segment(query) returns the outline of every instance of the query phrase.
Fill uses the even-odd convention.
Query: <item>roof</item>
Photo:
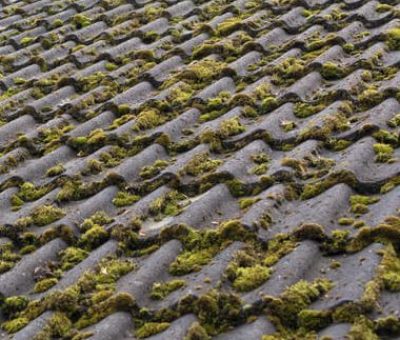
[[[1,337],[19,339],[128,339],[148,337],[152,339],[217,339],[368,338],[399,336],[400,246],[400,102],[400,6],[398,1],[331,0],[184,0],[94,0],[26,1],[1,0],[0,17],[0,212],[0,249]]]

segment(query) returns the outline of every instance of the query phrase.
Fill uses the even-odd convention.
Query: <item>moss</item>
[[[388,144],[381,143],[377,143],[373,145],[374,153],[375,151],[376,156],[375,160],[378,162],[389,162],[392,158],[394,151],[392,147]]]
[[[376,334],[374,331],[374,326],[373,322],[369,320],[364,316],[360,316],[360,317],[356,319],[351,328],[348,334],[349,339],[355,339],[376,340],[380,339]]]
[[[13,320],[4,322],[2,325],[2,329],[9,333],[14,333],[25,327],[29,322],[29,319],[22,317],[14,319]]]
[[[275,299],[271,301],[271,309],[280,319],[283,324],[294,328],[298,326],[298,314],[314,301],[332,288],[332,283],[326,279],[318,279],[312,282],[308,282],[303,279],[285,290],[282,294],[279,299]]]
[[[262,100],[261,105],[261,110],[264,114],[269,112],[275,109],[279,106],[279,102],[277,98],[273,96],[268,96]]]
[[[58,279],[56,278],[47,278],[37,282],[34,287],[33,290],[35,293],[40,293],[46,291],[53,286],[58,282]]]
[[[24,182],[20,187],[20,189],[18,193],[18,197],[25,201],[34,201],[43,196],[47,193],[48,189],[45,187],[37,187],[33,184],[28,182]]]
[[[38,226],[44,226],[54,222],[65,216],[65,212],[61,209],[52,205],[43,205],[34,209],[32,213],[31,212],[32,222]]]
[[[218,132],[220,137],[224,139],[231,136],[236,135],[245,131],[245,127],[241,124],[239,118],[238,117],[225,120],[220,123]]]
[[[245,292],[250,291],[258,287],[262,284],[267,281],[271,274],[271,269],[258,264],[251,267],[238,268],[237,271],[235,280],[233,282],[233,288],[240,292]]]
[[[241,209],[245,209],[249,207],[260,200],[262,198],[241,198],[239,201],[240,210]]]
[[[210,340],[211,338],[207,333],[205,329],[197,322],[194,322],[189,328],[184,338],[184,340]]]
[[[332,80],[339,79],[343,77],[344,75],[344,71],[343,67],[332,62],[327,62],[322,65],[321,74],[325,79]]]
[[[15,315],[18,312],[23,310],[27,307],[29,300],[29,299],[24,296],[13,296],[11,297],[5,298],[3,303],[1,307],[1,311],[8,317]]]
[[[63,173],[65,170],[65,169],[62,164],[58,164],[48,169],[46,173],[46,176],[50,177],[54,177],[59,175]]]
[[[186,195],[174,190],[170,192],[165,195],[158,198],[151,202],[149,209],[150,214],[154,216],[157,219],[161,219],[165,216],[175,216],[181,213],[183,207],[180,201],[187,199]]]
[[[242,313],[241,302],[238,296],[231,294],[220,293],[215,290],[213,290],[208,293],[200,297],[195,304],[194,308],[200,322],[208,334],[215,335],[228,329],[232,324],[236,324],[242,321],[243,314]]]
[[[382,279],[384,284],[384,288],[392,292],[396,292],[400,291],[400,260],[397,255],[392,245],[388,245],[385,250],[381,264],[383,266],[382,275]]]
[[[352,225],[354,222],[355,221],[354,218],[343,217],[339,219],[338,222],[341,225]]]
[[[214,171],[218,166],[222,164],[222,160],[212,159],[210,158],[208,153],[203,153],[195,155],[184,167],[183,166],[182,172],[187,174],[191,176],[196,176],[201,175]]]
[[[153,284],[150,294],[151,298],[157,300],[161,300],[174,291],[185,286],[186,282],[183,280],[171,280],[171,281],[160,283],[162,282],[157,282]]]
[[[135,336],[140,339],[148,337],[152,335],[157,334],[164,331],[165,330],[170,326],[170,323],[164,322],[160,323],[152,322],[148,322],[142,325],[135,333]]]
[[[363,92],[359,94],[357,98],[363,108],[367,108],[373,106],[374,106],[381,102],[383,98],[383,94],[378,91],[377,89],[372,86],[366,88]]]
[[[74,247],[68,247],[60,252],[61,269],[64,271],[68,270],[72,268],[78,263],[82,261],[88,256],[88,252],[80,248]]]
[[[368,212],[369,210],[367,206],[367,205],[372,204],[373,204],[379,201],[379,197],[373,196],[352,195],[350,198],[351,209],[351,213],[352,212],[356,214],[363,214]]]
[[[20,41],[20,42],[23,46],[27,46],[28,45],[36,39],[34,37],[30,37],[28,36],[23,38]]]
[[[294,113],[296,117],[301,118],[306,118],[318,112],[322,111],[325,107],[325,105],[323,104],[314,105],[306,103],[300,102],[299,102],[295,104],[293,113]]]
[[[80,182],[75,180],[67,180],[63,185],[61,189],[57,194],[56,199],[58,202],[74,200],[79,200],[81,197]]]
[[[85,174],[89,173],[94,174],[100,173],[103,169],[103,163],[100,161],[96,159],[91,159],[87,161],[86,165],[86,169],[83,170],[82,173]]]
[[[304,61],[300,59],[290,57],[285,60],[281,63],[275,66],[273,70],[274,73],[272,77],[272,82],[276,85],[288,85],[293,82],[281,81],[284,80],[293,80],[300,77],[304,74]]]
[[[169,164],[168,161],[162,160],[158,160],[153,163],[153,164],[148,166],[144,166],[141,170],[139,174],[141,177],[145,179],[149,179],[155,176],[161,172],[161,170],[165,169],[168,165]]]
[[[387,122],[387,125],[392,128],[395,128],[400,126],[400,113],[397,114]]]
[[[108,234],[106,230],[102,227],[99,225],[95,224],[83,234],[82,235],[80,239],[80,244],[85,247],[89,249],[93,249],[99,246],[103,243],[108,239]]]
[[[72,22],[75,26],[75,27],[79,29],[90,25],[92,21],[91,20],[91,19],[83,14],[77,14],[72,18]]]
[[[400,50],[400,28],[399,28],[395,27],[397,28],[392,28],[386,31],[385,33],[386,39],[386,43],[391,50]]]
[[[72,327],[72,323],[67,316],[63,313],[59,312],[55,312],[40,332],[36,334],[34,340],[40,340],[45,339],[62,337],[66,336]]]
[[[121,207],[130,205],[136,202],[140,199],[140,196],[128,193],[129,192],[123,191],[119,191],[113,199],[112,202],[116,207]]]
[[[147,109],[142,111],[138,114],[138,115],[135,123],[133,127],[134,131],[139,131],[153,128],[158,126],[162,124],[166,121],[166,117],[161,115],[158,109]]]
[[[202,266],[208,264],[216,254],[218,251],[218,247],[212,247],[193,251],[184,251],[173,261],[169,267],[169,272],[173,275],[179,275],[177,276],[188,274],[192,272],[197,272],[201,270]]]
[[[322,329],[328,326],[331,322],[332,321],[330,315],[329,311],[322,311],[318,310],[304,309],[299,314],[299,326],[308,329],[317,330]]]

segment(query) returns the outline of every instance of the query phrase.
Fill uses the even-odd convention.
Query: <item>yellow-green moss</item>
[[[399,28],[395,27],[397,28],[392,28],[385,32],[386,38],[386,43],[391,50],[399,50],[400,48],[400,28]]]
[[[112,202],[115,206],[120,207],[127,206],[132,204],[136,202],[140,199],[140,196],[128,193],[129,192],[123,191],[119,191],[113,199]]]
[[[196,155],[183,167],[182,172],[187,174],[191,176],[196,176],[204,174],[210,172],[214,171],[218,166],[222,164],[222,160],[212,159],[210,158],[208,153],[202,153]]]
[[[165,282],[158,282],[154,283],[151,290],[150,295],[152,299],[161,300],[174,291],[186,285],[186,281],[177,279]]]
[[[344,76],[344,68],[341,66],[332,62],[327,62],[322,65],[321,74],[325,79],[333,80],[341,78]]]
[[[67,248],[61,251],[60,253],[61,269],[65,271],[70,269],[72,268],[78,263],[82,261],[88,256],[88,252],[83,249],[75,247],[67,247]]]
[[[353,195],[350,197],[351,211],[352,212],[356,214],[363,214],[368,212],[369,210],[367,206],[368,205],[373,204],[379,201],[379,197],[373,196]]]
[[[25,327],[29,322],[29,319],[22,317],[7,321],[2,324],[2,329],[9,333],[14,333]]]
[[[153,201],[151,203],[149,207],[149,211],[151,215],[155,216],[156,219],[161,219],[164,215],[171,216],[175,216],[179,214],[182,210],[182,205],[180,201],[186,200],[187,196],[175,190],[174,190],[161,197],[157,198]]]
[[[249,267],[241,267],[237,268],[235,281],[234,279],[233,284],[233,288],[240,292],[245,292],[250,291],[256,288],[262,284],[267,281],[271,274],[271,269],[261,265],[257,264],[255,266]]]
[[[32,213],[31,212],[32,222],[35,224],[39,226],[44,226],[54,222],[65,216],[65,212],[61,209],[52,205],[43,205],[34,209]]]
[[[169,272],[173,275],[184,275],[192,272],[196,272],[201,270],[202,266],[208,264],[216,254],[218,252],[218,248],[214,247],[209,247],[211,248],[202,249],[194,251],[185,251],[181,253],[169,267]]]
[[[184,338],[184,340],[210,340],[211,338],[207,333],[205,329],[197,322],[194,322],[189,328]]]
[[[373,148],[376,155],[376,161],[379,162],[386,162],[390,161],[393,155],[394,151],[392,147],[388,144],[381,143],[377,143],[373,145]]]
[[[145,338],[150,336],[161,332],[167,329],[170,325],[170,323],[164,322],[160,323],[152,322],[148,322],[144,324],[141,327],[135,331],[135,336],[140,339]]]
[[[220,123],[218,132],[221,138],[226,138],[231,136],[236,135],[245,131],[245,127],[241,124],[239,118],[238,117],[225,120]]]
[[[57,176],[63,173],[65,170],[62,164],[58,164],[48,169],[46,173],[46,176],[51,177]]]
[[[58,282],[58,279],[56,278],[45,278],[47,279],[43,279],[37,282],[34,287],[33,290],[35,293],[39,293],[43,292],[47,290],[53,286]]]
[[[169,164],[168,161],[162,160],[156,160],[152,165],[144,166],[141,170],[139,174],[143,179],[149,179],[155,176],[161,172],[161,170],[165,169],[168,165]]]
[[[97,247],[103,243],[108,239],[108,233],[102,226],[95,224],[83,234],[82,235],[79,241],[81,245],[87,248],[92,249],[96,248]]]
[[[9,317],[16,314],[16,313],[25,309],[28,304],[29,300],[29,299],[24,296],[13,296],[11,297],[5,298],[1,307],[1,311],[7,316]]]
[[[245,209],[249,207],[260,200],[262,198],[241,198],[239,201],[240,210],[241,209]]]
[[[294,109],[293,111],[296,117],[301,118],[306,118],[319,112],[325,108],[325,105],[323,104],[314,105],[302,102],[299,102],[295,104]]]

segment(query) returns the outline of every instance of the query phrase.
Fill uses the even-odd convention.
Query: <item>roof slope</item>
[[[398,1],[334,0],[212,0],[137,0],[23,1],[1,0],[0,19],[0,124],[0,278],[2,338],[29,339],[67,338],[126,339],[149,337],[153,339],[250,339],[335,338],[373,339],[399,336],[400,262],[397,252],[400,246],[400,91],[400,6]]]

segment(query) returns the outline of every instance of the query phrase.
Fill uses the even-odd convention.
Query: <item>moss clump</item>
[[[228,329],[233,324],[245,321],[241,318],[243,317],[240,298],[237,295],[231,294],[220,293],[215,290],[213,290],[208,293],[200,297],[195,304],[194,308],[200,322],[208,334],[215,335]]]
[[[299,325],[307,329],[318,330],[326,327],[332,322],[331,317],[329,311],[323,311],[307,309],[303,309],[299,314]]]
[[[139,174],[143,179],[149,179],[157,175],[164,169],[169,165],[168,161],[162,160],[158,160],[153,163],[153,164],[148,166],[144,166],[141,170]]]
[[[250,173],[253,174],[260,176],[266,173],[268,169],[268,167],[270,160],[269,156],[265,153],[262,152],[257,154],[251,155],[251,159],[254,163],[258,164],[250,170]]]
[[[79,241],[80,244],[86,248],[91,249],[93,249],[99,246],[105,242],[108,238],[108,233],[102,226],[95,224],[83,234],[82,235]]]
[[[199,61],[195,61],[190,64],[176,76],[180,80],[187,82],[188,84],[195,85],[200,88],[211,81],[218,78],[224,68],[226,64],[217,60],[209,58],[205,58]]]
[[[210,158],[208,153],[202,153],[196,155],[186,164],[182,170],[182,173],[185,173],[191,176],[196,176],[211,172],[215,170],[218,166],[222,164],[222,160],[212,159]]]
[[[162,332],[167,329],[170,325],[170,323],[164,322],[160,323],[154,322],[148,322],[144,324],[135,332],[135,336],[140,339],[145,338],[158,333]]]
[[[339,225],[352,225],[354,222],[355,221],[354,218],[343,217],[338,220]]]
[[[395,128],[400,126],[400,113],[397,114],[387,122],[387,125],[392,128]]]
[[[54,222],[65,216],[65,212],[61,209],[52,205],[45,205],[35,208],[31,214],[32,220],[32,222],[38,226],[44,226]]]
[[[192,251],[185,251],[180,254],[171,264],[169,268],[169,272],[173,275],[184,275],[192,272],[196,272],[201,270],[202,266],[208,264],[216,254],[218,251],[218,247],[209,247],[209,248]]]
[[[238,268],[236,273],[236,277],[233,283],[233,288],[240,292],[245,292],[250,291],[256,288],[262,284],[267,281],[271,274],[271,269],[261,265],[257,264],[251,267]]]
[[[298,327],[298,316],[300,312],[322,295],[324,294],[332,288],[332,283],[326,279],[318,279],[312,282],[308,282],[303,279],[285,290],[282,294],[279,299],[273,299],[271,302],[271,309],[280,319],[283,324],[293,328]]]
[[[154,283],[150,294],[151,298],[157,300],[161,300],[174,291],[186,285],[186,282],[183,280],[176,279],[178,280],[173,280],[166,282],[162,282],[164,283],[158,282]]]
[[[17,313],[25,309],[28,304],[29,300],[24,296],[12,296],[14,297],[9,297],[5,299],[1,307],[2,312],[8,317],[11,317]]]
[[[68,270],[72,268],[78,263],[82,261],[88,256],[88,252],[80,248],[74,247],[68,247],[60,252],[60,256],[61,268],[64,271]]]
[[[344,75],[344,71],[343,67],[332,62],[327,62],[322,65],[321,74],[325,79],[332,80],[338,79],[343,77]]]
[[[89,26],[91,24],[92,20],[88,17],[83,14],[77,14],[72,18],[72,22],[75,26],[75,27],[79,29],[85,27]]]
[[[138,131],[138,132],[144,130],[153,128],[163,124],[166,120],[166,116],[165,115],[161,115],[160,111],[156,109],[145,109],[139,113],[136,119],[136,121],[133,127],[132,126],[133,130]]]
[[[136,202],[140,199],[140,196],[132,194],[128,193],[130,192],[123,191],[119,191],[113,199],[112,202],[116,207],[121,207],[130,205]]]
[[[245,127],[241,124],[239,119],[240,118],[236,117],[234,118],[228,119],[221,122],[219,128],[218,133],[221,138],[224,139],[231,136],[236,135],[245,131]]]
[[[65,169],[62,164],[58,164],[52,167],[47,170],[46,175],[48,177],[53,177],[57,176],[61,174],[65,171]]]
[[[389,162],[392,158],[394,151],[392,147],[388,144],[381,143],[377,143],[373,145],[374,153],[375,151],[376,156],[375,160],[378,162]]]
[[[260,200],[262,198],[241,198],[239,201],[240,210],[241,209],[246,209],[252,205]]]
[[[184,338],[184,340],[210,340],[211,338],[207,333],[205,329],[197,322],[194,322],[189,328]]]
[[[385,288],[386,289],[392,292],[396,292],[400,291],[400,260],[397,255],[392,245],[387,245],[381,264],[383,266],[382,277]]]
[[[17,195],[18,197],[24,201],[34,201],[46,194],[48,189],[44,187],[37,187],[33,184],[28,182],[24,182],[20,187],[20,189]]]
[[[63,313],[59,312],[55,312],[53,315],[40,332],[35,336],[35,340],[47,339],[52,338],[57,338],[66,336],[72,327],[72,323],[68,317]]]
[[[39,293],[43,292],[47,290],[56,284],[57,284],[58,280],[57,278],[47,278],[37,282],[34,287],[33,290],[35,293]]]
[[[306,103],[300,102],[299,102],[295,104],[293,113],[296,117],[301,118],[306,118],[317,113],[318,112],[322,111],[325,107],[325,105],[323,104],[314,105]]]
[[[378,91],[375,87],[371,86],[369,86],[369,87],[359,94],[357,98],[363,108],[368,108],[372,106],[374,106],[381,102],[383,98],[383,94]]]
[[[150,214],[156,219],[161,219],[165,216],[175,216],[182,212],[183,206],[180,202],[187,199],[186,195],[185,195],[175,190],[170,192],[163,196],[156,199],[150,204],[149,209]]]
[[[29,322],[29,319],[22,317],[7,321],[2,324],[2,329],[9,333],[14,333],[25,327]]]
[[[363,214],[369,211],[367,205],[373,204],[379,201],[379,197],[373,196],[353,195],[350,197],[351,211],[352,212],[356,214]]]
[[[386,43],[391,50],[400,50],[400,28],[392,28],[385,32],[386,38]]]

